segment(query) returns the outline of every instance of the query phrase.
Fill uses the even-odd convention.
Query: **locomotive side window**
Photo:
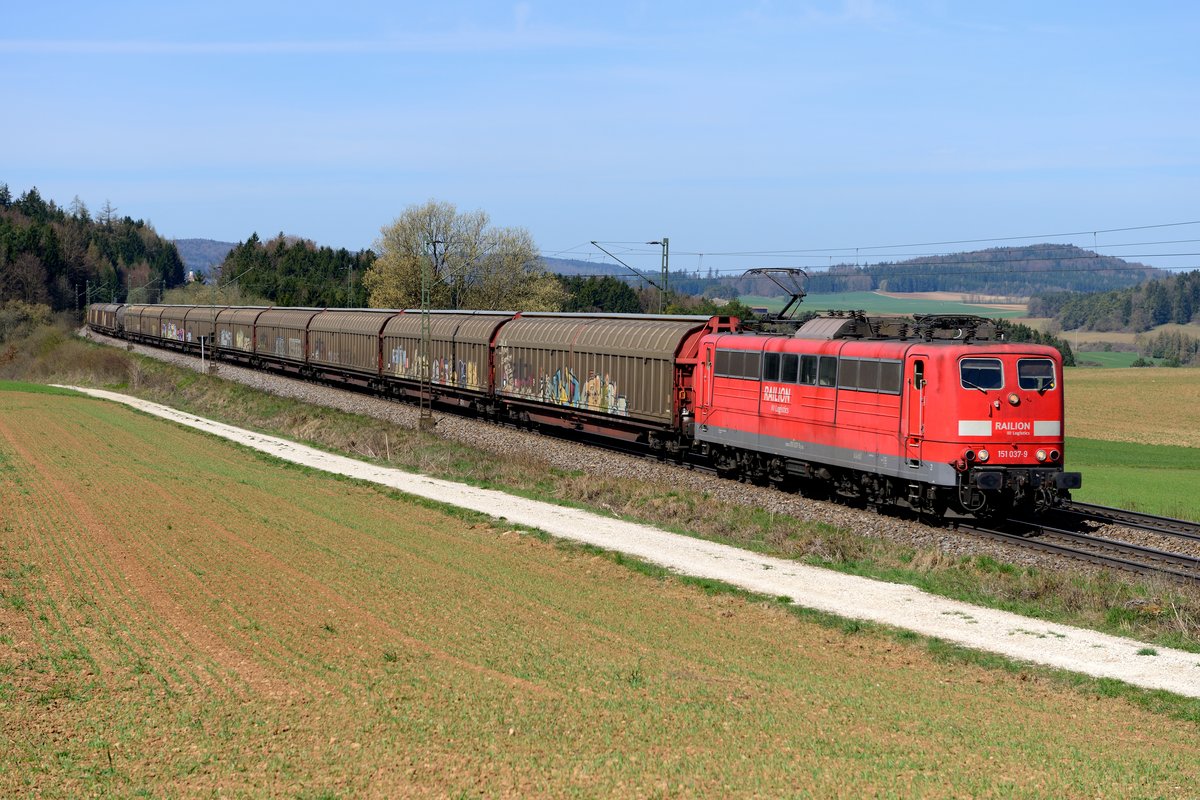
[[[715,356],[715,363],[714,372],[716,376],[726,377],[730,374],[729,370],[731,351],[721,350],[717,350]]]
[[[841,358],[837,378],[838,388],[878,393],[899,394],[901,387],[901,361],[888,360]]]
[[[837,381],[838,359],[832,356],[822,356],[820,359],[818,373],[818,385],[830,387],[835,386]]]
[[[1055,366],[1051,359],[1018,359],[1018,381],[1020,389],[1033,390],[1041,392],[1055,389]]]
[[[729,377],[740,378],[744,378],[746,373],[745,364],[745,357],[747,354],[743,351],[731,351],[729,358]]]
[[[766,381],[775,382],[779,382],[780,357],[780,353],[763,353],[763,360],[762,380]]]
[[[757,352],[744,352],[744,366],[742,376],[746,378],[755,380],[759,379],[760,371],[761,353]]]
[[[861,362],[858,359],[842,358],[837,376],[839,388],[846,389],[857,389],[859,385],[858,381],[859,367]],[[822,373],[822,385],[831,385],[823,382],[824,376]]]
[[[995,358],[964,358],[960,363],[960,375],[962,388],[984,391],[989,390],[997,390],[1003,388],[1003,371],[1001,361]]]
[[[740,378],[758,380],[760,376],[760,353],[735,350],[718,350],[716,352],[714,372],[716,376],[721,377]]]
[[[879,385],[879,361],[864,360],[859,362],[858,386],[860,390],[873,392],[878,391]]]
[[[799,383],[806,385],[816,385],[817,381],[818,363],[818,357],[813,355],[803,355],[801,359]]]
[[[782,383],[797,383],[798,377],[798,372],[799,358],[797,354],[783,354],[782,356],[779,380]]]
[[[879,374],[878,387],[880,392],[890,394],[899,394],[902,386],[902,363],[899,361],[884,361],[879,363]]]

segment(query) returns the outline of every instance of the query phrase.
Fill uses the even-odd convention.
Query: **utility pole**
[[[216,372],[215,348],[216,340],[215,322],[217,314],[217,287],[216,280],[213,274],[213,268],[210,264],[208,271],[208,277],[210,285],[211,298],[210,313],[210,330],[208,341],[210,352],[212,359],[210,365],[205,369],[204,362],[204,348],[205,344],[203,336],[201,340],[202,368],[211,374]]]
[[[669,241],[668,237],[664,237],[660,240],[647,242],[647,244],[657,245],[661,245],[662,251],[660,295],[660,313],[664,312],[664,298],[668,291],[669,271]]]
[[[431,370],[431,287],[437,264],[437,245],[446,243],[442,240],[435,239],[430,241],[432,257],[423,261],[422,266],[421,301],[421,332],[422,338],[421,361],[420,408],[418,429],[424,431],[431,430],[434,426],[431,407],[432,393]]]

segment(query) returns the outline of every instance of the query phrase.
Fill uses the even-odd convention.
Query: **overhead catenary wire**
[[[1040,258],[1017,258],[983,262],[976,260],[940,261],[907,265],[911,267],[939,267],[937,275],[1008,276],[1087,272],[1143,272],[1150,271],[1173,272],[1179,269],[1200,269],[1200,266],[1190,266],[1171,270],[1139,264],[1097,266],[1093,263],[1076,267],[1060,267],[1049,269],[1002,269],[1007,265],[1048,260]],[[707,278],[709,273],[716,277],[740,277],[746,268],[739,267],[723,269],[709,269],[699,278]],[[805,269],[813,270],[812,276],[849,277],[862,272],[835,272],[823,267],[815,269],[810,265],[805,265]],[[914,269],[910,271],[893,271],[888,273],[888,277],[920,277],[929,275],[928,270]],[[939,268],[950,266],[962,266],[985,263],[989,268],[983,268],[948,271]],[[859,270],[868,269],[872,267],[889,266],[888,262],[856,266],[850,264],[834,265]],[[612,272],[599,273],[571,273],[576,277],[616,277]],[[1094,261],[1099,256],[1069,256],[1058,259],[1064,261]],[[682,269],[675,274],[694,275],[697,271]],[[1200,256],[1199,253],[1185,255]]]
[[[895,252],[915,248],[1028,241],[1030,246],[1044,245],[1079,248],[1086,251],[1077,255],[1055,257],[1062,261],[1114,258],[1123,259],[1200,258],[1200,252],[1156,252],[1149,248],[1200,242],[1197,238],[1183,238],[1100,243],[1097,235],[1104,234],[1199,226],[1199,220],[1037,234],[897,244],[828,248],[798,248],[763,250],[695,251],[677,250],[679,256],[693,255],[701,259],[708,256],[710,265],[702,277],[698,271],[678,270],[679,274],[690,274],[700,277],[724,278],[740,276],[749,265],[725,268],[713,268],[711,259],[764,259],[777,263],[781,259],[789,260],[819,276],[839,266],[861,270],[882,266],[899,267],[912,266],[913,272],[890,272],[889,277],[916,277],[926,275],[929,267],[938,267],[940,275],[1004,275],[1066,273],[1096,270],[1095,263],[1079,268],[1065,267],[1037,270],[1008,269],[1009,265],[1046,260],[1047,256],[1016,256],[1009,258],[971,258],[946,260],[960,253],[944,252]],[[626,257],[656,255],[639,241],[611,241],[602,243]],[[1102,270],[1108,272],[1157,270],[1171,272],[1198,268],[1194,266],[1176,264],[1169,269],[1152,265],[1134,263],[1126,265],[1105,265]],[[1045,240],[1087,236],[1092,240],[1090,252],[1076,244]],[[542,253],[545,258],[561,258],[587,245],[583,243],[551,253]],[[944,267],[979,265],[973,269],[947,273]],[[1138,252],[1112,252],[1127,247],[1145,248]],[[875,254],[875,260],[862,259],[863,250]],[[598,273],[578,277],[606,277],[612,273]],[[845,259],[836,265],[832,262],[838,257]]]

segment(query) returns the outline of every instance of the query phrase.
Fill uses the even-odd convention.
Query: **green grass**
[[[1194,448],[1068,438],[1066,446],[1068,468],[1083,473],[1083,487],[1071,493],[1076,500],[1183,519],[1200,520],[1200,451]]]
[[[921,299],[892,298],[871,292],[847,292],[832,294],[811,294],[805,297],[800,307],[800,311],[843,310],[861,310],[871,314],[886,315],[937,314],[966,314],[983,316],[991,318],[1017,318],[1026,316],[1025,310],[1005,310],[956,302]],[[787,298],[747,295],[739,298],[741,302],[751,306],[764,306],[775,311],[781,310]]]
[[[1093,351],[1079,351],[1075,353],[1076,366],[1083,367],[1116,368],[1123,368],[1130,367],[1134,361],[1139,358],[1139,354],[1135,352]]]
[[[19,392],[41,394],[75,396],[82,396],[80,393],[70,390],[42,384],[19,381],[4,380],[0,380],[0,391]]]

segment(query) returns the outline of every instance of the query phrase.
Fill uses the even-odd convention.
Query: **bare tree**
[[[98,220],[104,227],[110,227],[116,219],[117,211],[117,207],[116,209],[107,198],[100,210]]]
[[[423,205],[411,205],[390,225],[383,228],[374,248],[379,256],[363,277],[371,307],[412,308],[421,304],[421,270],[428,265],[431,271],[431,305],[440,308],[535,310],[558,310],[566,296],[558,280],[544,270],[531,235],[524,228],[490,228],[487,212],[479,211],[459,213],[453,204],[431,200]]]
[[[48,304],[50,300],[47,284],[47,272],[40,258],[32,253],[22,253],[0,270],[0,300],[17,299],[32,304]]]

